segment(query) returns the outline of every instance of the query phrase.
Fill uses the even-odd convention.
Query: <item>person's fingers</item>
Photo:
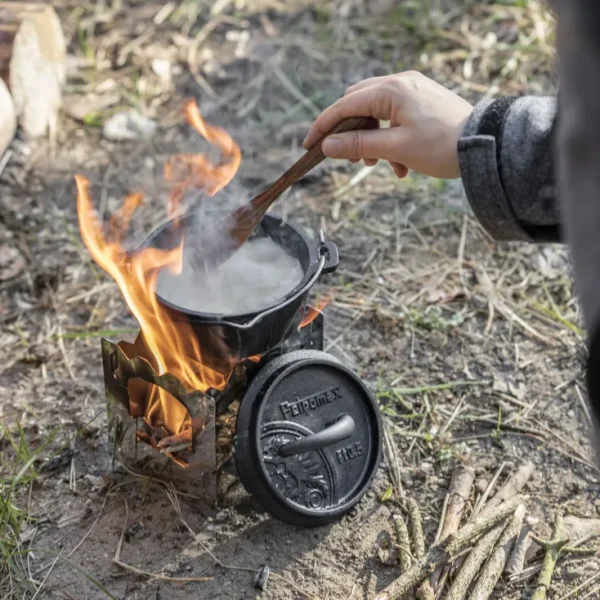
[[[397,98],[401,93],[400,88],[383,83],[366,88],[345,96],[323,111],[313,124],[303,144],[306,149],[311,148],[337,124],[344,118],[358,116],[373,117],[379,120],[390,121],[393,106],[398,102]]]
[[[384,129],[355,131],[332,135],[323,140],[322,152],[329,158],[354,160],[359,159],[384,159],[390,161],[397,161],[408,144],[408,134],[405,128],[397,127]]]
[[[404,178],[408,175],[409,171],[409,170],[406,166],[396,162],[390,162],[390,166],[391,165],[394,172],[399,179],[403,179]]]
[[[383,83],[387,81],[396,81],[403,78],[405,80],[412,77],[421,75],[415,71],[405,71],[397,74],[373,77],[365,79],[350,86],[346,90],[344,96],[346,96],[360,90],[370,87],[374,85]]]
[[[365,158],[364,161],[365,165],[368,166],[374,166],[378,163],[378,159],[373,159]]]
[[[347,96],[350,94],[362,89],[370,87],[375,84],[380,83],[384,80],[389,78],[391,76],[388,75],[384,76],[380,76],[368,78],[354,84],[348,87],[345,92],[343,96]]]

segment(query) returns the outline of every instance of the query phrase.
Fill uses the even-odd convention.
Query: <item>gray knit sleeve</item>
[[[559,222],[558,203],[554,181],[553,148],[552,148],[557,111],[557,100],[552,97],[506,97],[494,100],[484,100],[477,105],[467,123],[458,145],[461,174],[467,197],[476,216],[489,233],[498,241],[517,241],[552,242],[559,241]]]

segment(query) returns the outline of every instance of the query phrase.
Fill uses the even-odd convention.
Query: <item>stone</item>
[[[157,125],[155,121],[144,116],[137,112],[138,111],[131,111],[116,113],[105,122],[103,130],[103,134],[106,139],[117,142],[125,141],[148,140],[153,136],[157,129]]]

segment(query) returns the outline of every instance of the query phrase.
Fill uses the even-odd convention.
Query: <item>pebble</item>
[[[170,61],[166,59],[160,58],[155,58],[151,64],[152,69],[156,75],[160,78],[162,84],[166,87],[170,86],[172,81],[172,66]]]
[[[128,111],[126,112],[116,113],[105,122],[103,130],[103,134],[106,139],[117,142],[123,141],[148,140],[156,133],[157,125],[155,121],[143,116],[136,111]]]
[[[489,484],[488,480],[484,478],[478,478],[475,482],[475,487],[476,491],[480,493],[484,493],[487,488]]]

